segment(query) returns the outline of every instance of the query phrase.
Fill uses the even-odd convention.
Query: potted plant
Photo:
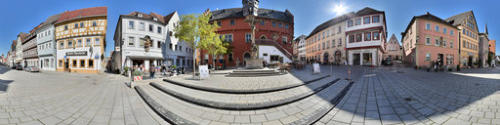
[[[138,80],[142,80],[143,79],[143,75],[141,71],[136,70],[136,72],[135,70],[132,74],[134,78],[134,81]]]
[[[129,67],[124,67],[123,70],[123,75],[124,75],[128,77],[129,73],[128,75]]]

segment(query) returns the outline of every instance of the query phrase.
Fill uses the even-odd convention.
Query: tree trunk
[[[213,64],[212,64],[214,68],[215,71],[217,67],[216,66],[216,58],[214,53],[212,56]]]
[[[195,51],[193,53],[193,61],[192,65],[193,71],[193,78],[195,77],[195,73],[196,69],[195,71],[196,64],[195,66],[196,60],[196,56],[195,58],[196,53],[196,49],[194,49]],[[193,46],[192,48],[194,48]]]

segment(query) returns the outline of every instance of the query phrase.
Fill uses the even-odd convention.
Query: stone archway
[[[323,55],[323,63],[329,63],[329,53],[327,52],[326,51]]]

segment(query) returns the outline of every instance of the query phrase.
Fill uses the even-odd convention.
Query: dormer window
[[[138,17],[143,17],[143,15],[142,14],[138,14]]]

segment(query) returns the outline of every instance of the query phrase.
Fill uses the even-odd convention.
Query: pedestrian
[[[150,66],[150,70],[149,68],[150,73],[150,77],[153,78],[154,78],[155,72],[156,69],[154,65]]]

